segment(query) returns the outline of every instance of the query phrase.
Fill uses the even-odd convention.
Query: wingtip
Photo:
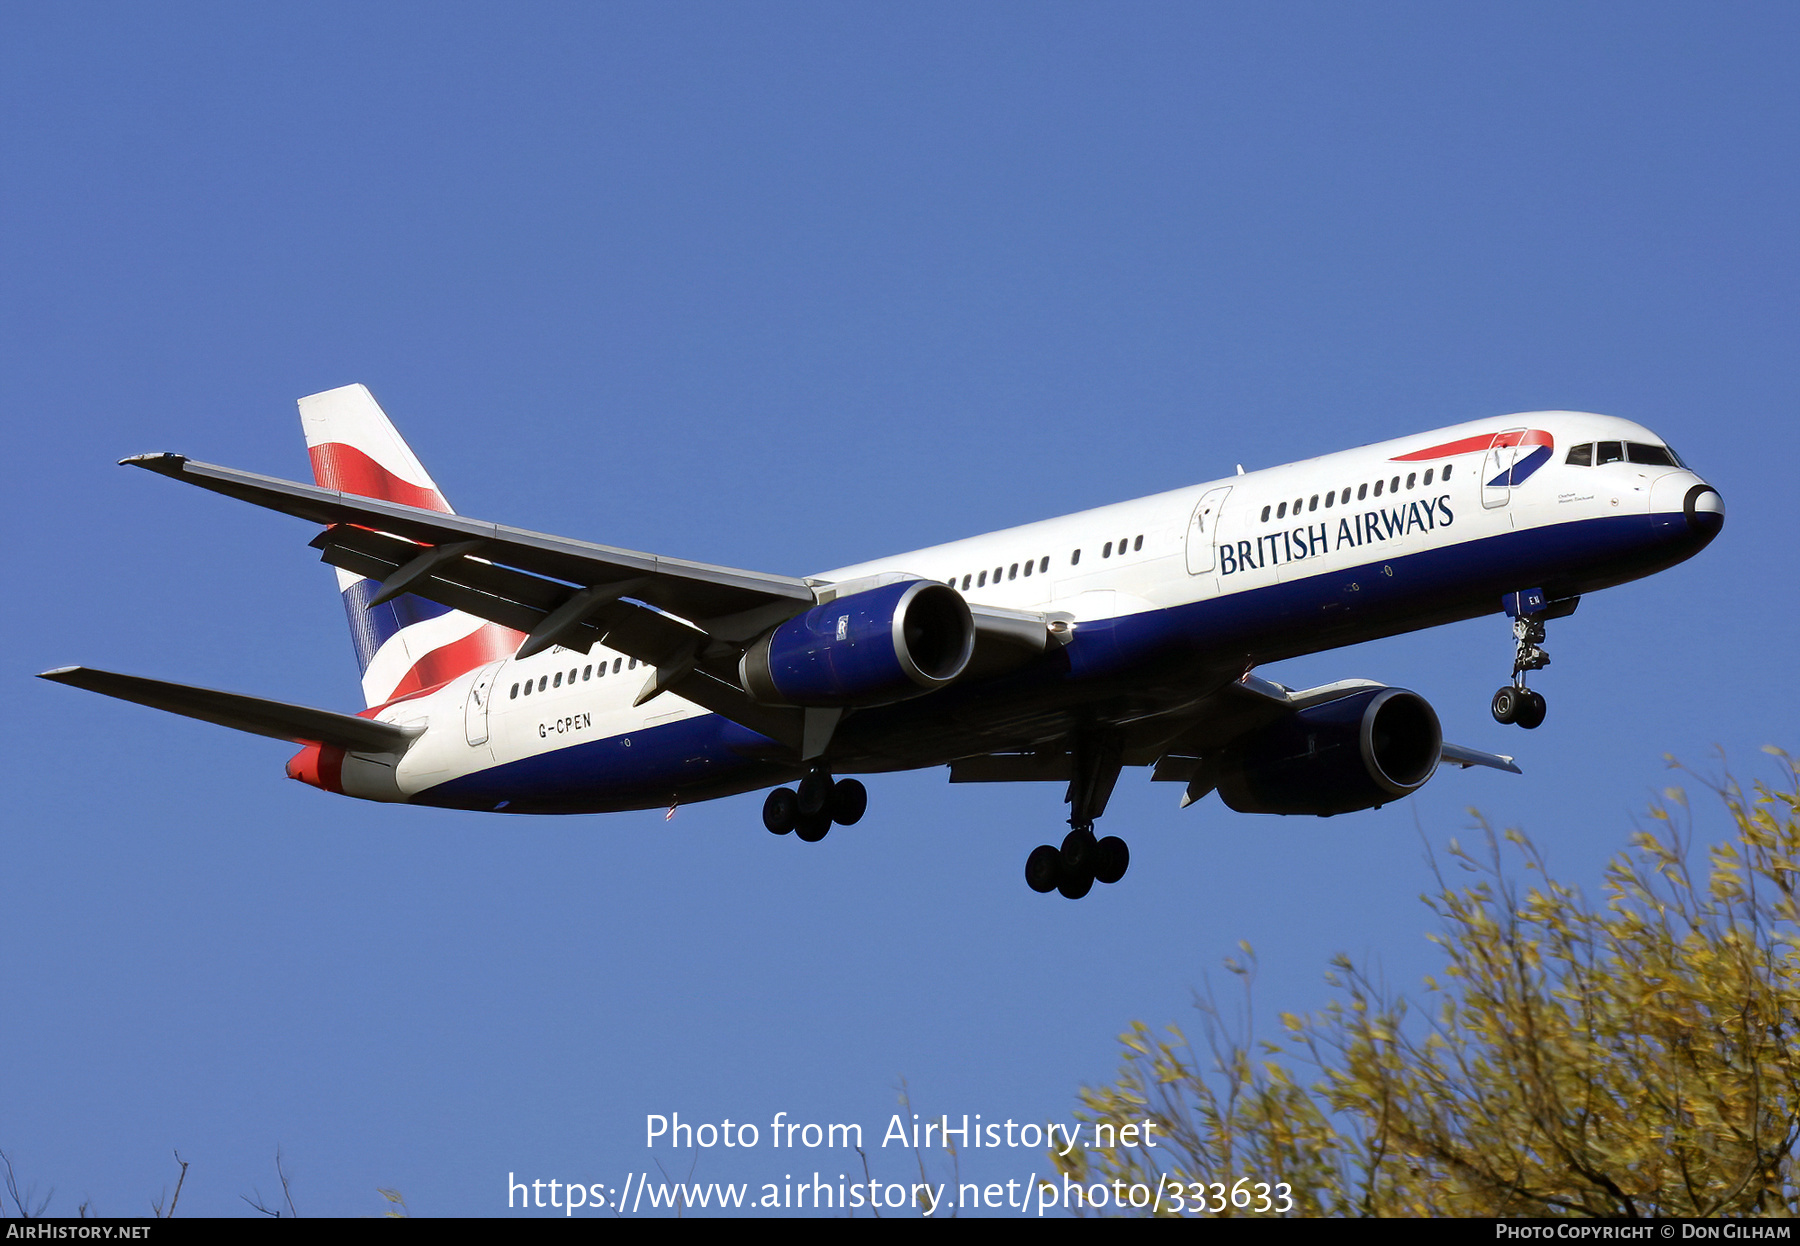
[[[77,666],[65,666],[37,673],[36,677],[57,682],[66,682],[68,678],[81,672],[84,668]]]
[[[178,475],[187,460],[186,456],[167,452],[155,452],[130,456],[118,461],[118,466],[135,466],[167,475]]]

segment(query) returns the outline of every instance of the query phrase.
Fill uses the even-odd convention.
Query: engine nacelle
[[[869,706],[893,703],[943,687],[962,674],[974,650],[975,630],[968,604],[955,590],[935,581],[914,580],[887,585],[822,604],[780,625],[752,645],[740,662],[740,678],[751,695],[763,703],[821,707]]]
[[[1298,711],[1244,739],[1218,758],[1214,781],[1224,802],[1237,812],[1328,815],[1371,808],[1410,794],[1432,777],[1440,758],[1443,734],[1435,711],[1421,696],[1400,688],[1375,688]]]

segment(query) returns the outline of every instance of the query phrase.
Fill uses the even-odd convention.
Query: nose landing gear
[[[1578,597],[1555,602],[1547,601],[1541,589],[1507,595],[1506,612],[1512,616],[1515,647],[1512,682],[1495,692],[1491,702],[1491,711],[1497,722],[1535,729],[1544,721],[1547,709],[1544,697],[1525,686],[1525,673],[1542,669],[1551,663],[1550,655],[1540,646],[1546,640],[1546,620],[1572,614],[1579,601]]]
[[[1525,672],[1544,669],[1550,662],[1550,656],[1539,646],[1546,638],[1546,625],[1540,617],[1521,614],[1514,618],[1513,629],[1516,644],[1512,683],[1496,691],[1491,703],[1491,711],[1495,719],[1504,724],[1516,724],[1527,729],[1535,729],[1544,721],[1547,706],[1543,696],[1525,686]]]
[[[1541,724],[1546,715],[1547,709],[1545,698],[1540,694],[1523,686],[1509,684],[1496,691],[1491,703],[1491,711],[1496,721],[1505,724],[1516,724],[1527,729],[1534,729]]]

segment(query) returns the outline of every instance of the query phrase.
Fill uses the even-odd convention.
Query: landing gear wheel
[[[828,813],[834,785],[829,774],[822,769],[813,769],[798,784],[797,796],[799,813],[806,818]]]
[[[1033,891],[1043,894],[1056,890],[1060,871],[1060,852],[1055,846],[1041,845],[1030,853],[1026,862],[1025,873],[1027,884]]]
[[[822,840],[831,829],[832,821],[828,814],[821,813],[810,817],[805,815],[800,816],[795,828],[798,838],[804,842],[813,843]]]
[[[1066,836],[1058,853],[1057,889],[1065,898],[1078,899],[1087,894],[1094,882],[1096,858],[1098,853],[1096,840],[1089,828],[1077,827]]]
[[[1534,729],[1541,725],[1547,713],[1547,705],[1542,695],[1534,691],[1524,689],[1524,697],[1516,712],[1516,724],[1526,729]]]
[[[1104,884],[1116,883],[1126,874],[1129,864],[1129,852],[1125,841],[1116,836],[1109,836],[1097,841],[1095,853],[1094,873],[1096,880]]]
[[[830,803],[830,816],[832,821],[843,826],[851,826],[860,821],[866,811],[868,798],[866,788],[860,781],[853,779],[843,779],[836,782],[831,790]]]
[[[1085,872],[1072,877],[1066,876],[1060,878],[1056,889],[1065,897],[1073,900],[1082,898],[1090,891],[1094,881],[1094,874]]]
[[[795,830],[799,817],[798,800],[794,791],[786,788],[777,788],[770,792],[765,800],[762,816],[765,827],[773,834],[783,835]]]
[[[1096,840],[1091,830],[1086,828],[1076,828],[1065,837],[1060,850],[1060,865],[1063,875],[1070,878],[1093,873],[1097,848]]]
[[[1491,711],[1495,720],[1503,724],[1511,724],[1517,721],[1522,704],[1522,695],[1523,690],[1512,685],[1507,685],[1496,691],[1491,702]]]

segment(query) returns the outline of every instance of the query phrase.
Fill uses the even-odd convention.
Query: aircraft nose
[[[1709,484],[1702,482],[1693,485],[1686,492],[1683,503],[1684,516],[1690,529],[1709,538],[1715,535],[1722,528],[1725,512],[1722,496]]]

